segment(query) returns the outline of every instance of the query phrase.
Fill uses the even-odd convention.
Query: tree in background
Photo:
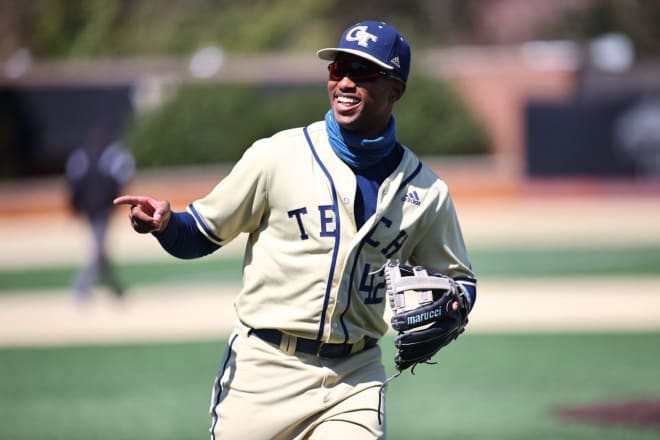
[[[325,45],[331,30],[370,17],[394,23],[411,37],[418,48],[466,44],[510,44],[532,39],[551,38],[572,38],[579,42],[607,32],[620,31],[630,36],[641,56],[657,55],[660,42],[660,3],[646,0],[457,0],[382,0],[374,17],[374,3],[343,0],[254,0],[238,2],[231,0],[170,0],[165,8],[161,0],[0,0],[0,59],[21,47],[29,48],[37,57],[57,58],[157,54],[187,54],[210,42],[222,45],[229,52],[249,52],[310,50]]]

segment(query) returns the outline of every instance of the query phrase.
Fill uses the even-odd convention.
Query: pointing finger
[[[138,204],[138,197],[130,195],[124,195],[114,199],[113,202],[114,205],[134,205]]]

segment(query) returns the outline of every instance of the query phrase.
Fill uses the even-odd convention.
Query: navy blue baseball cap
[[[403,36],[394,28],[383,22],[373,21],[364,21],[351,26],[344,31],[340,40],[339,47],[322,49],[317,52],[317,56],[324,60],[333,61],[339,53],[348,53],[363,58],[384,68],[398,73],[405,83],[408,78],[410,68],[411,54],[410,46]]]

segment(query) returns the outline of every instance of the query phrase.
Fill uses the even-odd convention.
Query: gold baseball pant
[[[293,353],[291,347],[295,347],[295,339],[284,341],[278,347],[261,339],[244,326],[239,325],[232,334],[213,388],[210,412],[212,417],[211,438],[224,440],[279,439],[321,439],[344,440],[379,439],[385,437],[385,416],[381,413],[380,421],[378,412],[385,409],[384,394],[379,391],[385,379],[385,370],[381,360],[381,350],[377,345],[352,355],[336,358],[324,358],[313,354]]]

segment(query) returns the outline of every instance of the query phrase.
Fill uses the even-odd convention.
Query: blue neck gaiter
[[[370,167],[391,153],[396,144],[395,121],[394,116],[391,117],[389,124],[384,133],[380,137],[373,139],[365,139],[350,132],[340,127],[335,118],[332,109],[326,113],[325,118],[329,142],[334,152],[346,163],[352,168],[361,170]]]

